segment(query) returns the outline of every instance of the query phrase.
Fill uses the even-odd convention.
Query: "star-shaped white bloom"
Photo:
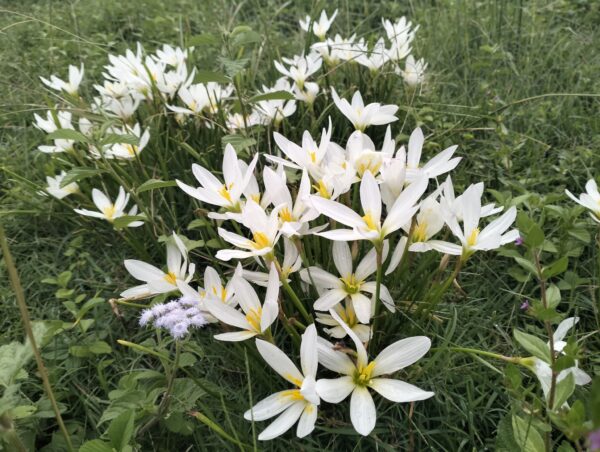
[[[130,198],[130,194],[125,192],[124,187],[119,187],[119,192],[117,198],[114,203],[110,200],[106,194],[97,189],[92,189],[92,198],[94,203],[98,209],[98,211],[93,211],[86,209],[73,209],[77,213],[86,216],[103,219],[111,223],[113,223],[115,219],[126,215],[133,216],[137,214],[138,208],[135,204],[128,212],[124,212]],[[142,225],[143,221],[131,221],[127,226],[130,227],[137,227]]]
[[[313,21],[310,16],[306,16],[304,20],[299,21],[301,29],[308,32],[311,24],[312,26],[312,31],[319,39],[324,40],[327,33],[338,13],[337,8],[332,15],[328,18],[326,11],[323,9],[318,20]]]
[[[331,91],[332,97],[336,106],[340,111],[354,126],[356,130],[363,131],[370,125],[384,125],[399,120],[395,115],[399,107],[395,105],[382,105],[379,103],[371,103],[365,106],[361,95],[359,91],[354,92],[351,103],[345,99],[341,99],[333,87],[331,87]]]
[[[41,81],[47,86],[57,91],[64,91],[71,95],[76,95],[78,92],[79,86],[83,78],[84,72],[84,67],[82,62],[79,69],[75,66],[69,64],[68,73],[68,81],[64,81],[53,75],[48,79],[40,77]]]
[[[586,193],[580,194],[579,198],[573,195],[570,191],[566,190],[565,191],[568,196],[577,203],[591,211],[590,212],[590,216],[595,222],[600,223],[600,195],[596,181],[593,178],[587,181],[585,188],[586,188]]]

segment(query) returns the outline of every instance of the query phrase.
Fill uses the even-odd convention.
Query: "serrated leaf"
[[[170,187],[174,187],[178,184],[174,181],[165,181],[158,179],[149,179],[138,187],[136,191],[138,194],[147,191],[156,189]]]
[[[539,432],[535,429],[531,423],[514,414],[512,417],[512,424],[514,439],[523,452],[545,452],[545,447],[543,439]]]
[[[547,279],[558,275],[564,272],[568,267],[568,256],[563,256],[563,257],[554,262],[547,267],[543,267],[542,272],[542,276]]]
[[[89,142],[89,139],[82,133],[72,129],[59,129],[49,134],[45,137],[49,140],[63,139],[64,140],[72,140],[78,142]]]
[[[281,91],[276,91],[267,93],[259,94],[252,97],[249,100],[250,103],[256,103],[261,101],[276,100],[292,100],[296,97],[291,93],[287,91],[279,90]]]
[[[527,333],[515,329],[513,333],[515,340],[526,350],[534,356],[539,358],[545,361],[545,362],[550,363],[550,359],[549,348],[547,344],[542,340],[537,337]]]
[[[60,186],[63,187],[73,182],[79,181],[83,179],[98,175],[107,172],[104,170],[93,168],[75,168],[69,171],[63,179]]]
[[[112,446],[119,451],[125,448],[130,441],[133,433],[134,426],[135,412],[132,410],[126,410],[110,422],[107,432]]]

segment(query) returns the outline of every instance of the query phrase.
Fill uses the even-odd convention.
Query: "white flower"
[[[62,171],[54,177],[46,176],[47,186],[44,190],[52,196],[58,199],[62,199],[70,195],[79,191],[79,187],[76,182],[72,182],[61,187],[62,181],[66,175],[66,171]]]
[[[403,70],[399,69],[400,73],[402,76],[406,84],[412,87],[417,86],[425,82],[426,77],[425,74],[428,65],[423,59],[415,60],[412,55],[408,55],[405,64],[405,69]]]
[[[245,117],[239,113],[229,114],[227,117],[226,124],[229,130],[233,131],[247,128],[260,124],[260,115],[254,111]]]
[[[444,201],[458,220],[462,221],[464,208],[463,206],[464,202],[464,195],[460,195],[455,198],[453,183],[451,178],[449,175],[443,185],[443,193]],[[494,203],[490,203],[481,207],[481,216],[482,218],[502,212],[503,208],[502,206],[496,208]],[[483,181],[479,183],[475,184],[473,190],[477,190],[480,194],[480,198],[483,195],[484,187]]]
[[[386,49],[384,40],[381,37],[375,44],[373,48],[369,54],[363,54],[359,56],[356,60],[358,63],[370,69],[370,71],[375,72],[381,69],[382,66],[386,64],[389,60],[389,53]]]
[[[420,163],[424,141],[424,136],[421,128],[416,128],[411,134],[408,145],[408,152],[406,158],[406,180],[410,182],[424,175],[430,179],[446,173],[454,169],[462,159],[461,157],[452,158],[458,146],[454,145],[442,151],[423,165]],[[398,152],[404,152],[403,148]]]
[[[207,298],[205,302],[206,309],[216,318],[224,323],[242,329],[239,331],[219,334],[214,336],[217,340],[228,341],[242,341],[258,335],[264,334],[277,317],[278,311],[279,278],[274,264],[272,263],[264,303],[261,304],[255,291],[249,283],[239,276],[234,276],[233,285],[235,292],[235,297],[241,308],[241,312],[233,307],[212,298]]]
[[[115,128],[110,131],[117,135],[131,135],[138,138],[138,144],[122,143],[117,143],[109,147],[104,153],[106,158],[113,158],[127,160],[135,159],[142,151],[146,146],[150,138],[150,134],[147,128],[142,134],[140,126],[137,122],[133,127],[127,125],[122,129]]]
[[[320,339],[318,345],[320,363],[325,367],[344,376],[333,379],[322,379],[317,382],[317,392],[322,399],[330,403],[339,403],[351,394],[350,409],[350,416],[353,427],[359,434],[366,436],[372,431],[376,423],[376,410],[374,402],[368,388],[372,389],[388,400],[399,403],[424,400],[434,396],[433,392],[424,391],[413,385],[399,380],[380,377],[384,375],[391,374],[412,364],[422,357],[430,348],[431,342],[427,337],[421,336],[411,337],[397,341],[384,349],[376,358],[369,362],[367,352],[363,344],[353,331],[345,324],[335,311],[331,310],[330,314],[345,330],[355,343],[357,354],[356,364],[345,354],[335,350],[327,341]]]
[[[34,114],[35,122],[33,126],[49,134],[59,129],[74,129],[72,122],[72,116],[70,112],[66,111],[56,111],[55,116],[50,109],[47,113],[47,119],[42,118],[41,116],[36,113]]]
[[[533,370],[539,380],[545,397],[548,399],[552,382],[552,370],[549,364],[539,358],[533,357]],[[571,317],[561,321],[553,335],[554,348],[556,353],[563,353],[563,349],[567,344],[564,339],[569,330],[579,322],[579,317]],[[572,373],[576,385],[584,385],[590,383],[592,379],[587,373],[579,368],[576,361],[575,366],[561,370],[556,377],[557,384]]]
[[[280,274],[280,279],[287,278],[293,273],[297,272],[302,267],[302,261],[296,246],[291,240],[284,237],[283,239],[284,245],[284,257],[281,263]],[[236,272],[245,279],[259,286],[267,286],[268,282],[269,274],[264,272],[244,270],[239,262]]]
[[[156,51],[155,59],[173,67],[178,67],[185,64],[188,54],[187,49],[182,49],[178,47],[173,48],[173,47],[167,44],[163,44],[163,48]]]
[[[315,302],[313,308],[319,311],[328,311],[346,298],[350,298],[357,317],[361,323],[368,324],[372,314],[372,300],[362,293],[365,292],[374,296],[376,289],[376,281],[366,282],[367,278],[377,271],[376,251],[373,247],[361,261],[354,272],[350,248],[346,242],[336,241],[333,245],[333,260],[339,276],[334,275],[318,267],[312,266],[299,272],[303,282],[316,285],[319,290],[320,296]],[[395,312],[393,300],[386,286],[381,283],[380,288],[380,299],[390,311]],[[382,262],[387,256],[388,246],[384,242]]]
[[[289,65],[289,69],[278,61],[274,61],[274,64],[277,70],[282,74],[292,79],[299,88],[303,90],[305,81],[313,74],[321,68],[322,60],[320,56],[313,53],[311,53],[306,56],[297,56],[290,60],[283,57],[283,61]]]
[[[360,186],[360,199],[363,212],[362,216],[343,204],[320,197],[312,195],[311,200],[314,208],[323,214],[353,229],[338,229],[317,233],[331,240],[351,241],[356,240],[369,240],[375,244],[382,242],[386,236],[408,224],[419,207],[415,204],[427,188],[427,178],[422,178],[412,183],[403,191],[389,210],[385,220],[381,221],[382,206],[380,190],[374,177],[369,171],[365,171]]]
[[[281,99],[274,99],[270,100],[264,100],[256,103],[256,111],[261,118],[261,123],[267,125],[273,122],[276,126],[280,124],[283,119],[294,114],[296,110],[296,100],[291,100],[285,101]],[[285,77],[282,77],[277,80],[274,86],[270,88],[263,86],[263,94],[280,91],[286,91],[293,94],[293,90],[290,84]]]
[[[69,64],[68,73],[68,82],[63,81],[54,75],[51,76],[49,80],[40,76],[41,81],[48,87],[58,91],[64,91],[71,95],[76,95],[77,93],[84,74],[84,67],[82,62],[79,69],[75,66]]]
[[[442,208],[446,223],[454,234],[460,241],[462,246],[443,241],[429,240],[429,247],[443,253],[468,257],[476,250],[486,251],[498,248],[504,244],[514,242],[519,236],[519,232],[515,229],[506,232],[516,219],[516,209],[513,205],[502,215],[494,220],[483,229],[479,230],[479,222],[482,216],[481,195],[481,189],[475,185],[471,185],[462,195],[463,223],[462,230],[457,219],[447,205]]]
[[[226,230],[222,228],[218,228],[219,235],[226,241],[241,249],[227,250],[219,250],[216,255],[217,259],[227,261],[233,259],[241,259],[252,257],[264,256],[273,252],[276,243],[281,235],[279,228],[279,209],[275,208],[268,216],[264,209],[253,200],[248,200],[244,206],[241,213],[238,218],[241,223],[252,232],[252,241],[238,234]]]
[[[325,10],[322,10],[320,17],[318,21],[313,21],[310,16],[306,16],[305,20],[301,20],[299,21],[301,29],[307,32],[309,31],[310,25],[312,25],[312,31],[319,39],[324,40],[327,33],[338,13],[338,10],[336,9],[329,19]]]
[[[126,298],[139,298],[151,296],[156,294],[167,293],[178,289],[178,282],[183,282],[187,283],[194,277],[195,265],[192,263],[188,263],[188,256],[186,247],[180,237],[173,233],[173,242],[167,243],[167,273],[150,264],[137,260],[125,260],[124,264],[128,272],[136,279],[145,283],[141,285],[131,288],[121,293],[121,297]]]
[[[346,147],[346,151],[350,164],[356,171],[360,179],[367,170],[374,176],[378,174],[383,162],[390,159],[393,153],[393,140],[391,140],[391,128],[388,126],[386,133],[383,147],[381,151],[376,150],[373,141],[365,134],[358,130],[352,133],[347,142]]]
[[[577,203],[586,208],[590,210],[590,215],[595,222],[600,223],[600,195],[597,184],[593,178],[587,181],[585,188],[586,188],[586,193],[581,193],[579,199],[574,196],[570,191],[566,190],[565,191],[568,196]]]
[[[338,315],[359,338],[363,342],[369,341],[371,337],[371,328],[367,325],[359,323],[359,321],[357,317],[351,301],[346,300],[345,305],[337,304],[332,308]],[[337,339],[341,339],[347,336],[346,330],[328,313],[318,312],[316,314],[316,321],[332,328],[325,328],[324,331],[332,337]]]
[[[304,102],[310,105],[313,104],[319,91],[319,85],[315,82],[305,82],[302,88],[295,84],[293,86],[294,93],[297,100]]]
[[[114,203],[113,204],[106,194],[97,189],[92,189],[92,199],[99,211],[93,211],[85,209],[74,209],[75,212],[85,216],[104,219],[110,223],[113,223],[115,219],[126,215],[133,216],[137,214],[138,208],[136,204],[127,212],[125,212],[125,208],[128,203],[130,196],[129,192],[126,194],[123,187],[119,187],[119,193]],[[142,225],[144,221],[132,221],[126,226],[131,227],[137,227]]]
[[[431,196],[424,200],[420,207],[419,211],[416,216],[415,226],[411,236],[411,244],[408,251],[415,252],[424,252],[432,249],[429,244],[429,240],[442,229],[445,223],[441,205]]]
[[[359,91],[355,92],[352,98],[352,104],[345,99],[340,99],[334,88],[332,86],[331,93],[336,106],[344,116],[349,119],[357,130],[364,131],[369,125],[384,125],[399,120],[395,115],[399,106],[391,105],[382,105],[378,103],[371,103],[365,106],[361,95]]]
[[[302,438],[313,432],[317,416],[317,406],[321,403],[316,390],[316,375],[318,364],[317,337],[315,324],[308,326],[302,337],[300,352],[302,372],[298,369],[285,353],[271,343],[258,339],[256,341],[257,349],[265,361],[283,378],[294,385],[294,389],[286,390],[275,393],[259,402],[243,415],[246,420],[260,421],[280,415],[280,416],[258,435],[258,440],[270,440],[283,434],[299,420],[296,432],[297,437]]]
[[[209,82],[205,84],[201,83],[195,84],[185,87],[180,88],[178,92],[179,97],[187,108],[169,105],[168,108],[175,112],[185,114],[200,114],[205,110],[212,114],[217,113],[222,102],[226,97],[230,96],[233,91],[233,87],[229,85],[225,87],[215,82]]]
[[[209,170],[197,164],[192,164],[192,171],[200,185],[196,188],[186,184],[179,180],[176,180],[177,185],[190,196],[199,200],[205,203],[222,207],[229,211],[240,212],[240,200],[253,175],[253,171],[258,159],[258,153],[253,159],[248,167],[243,172],[235,150],[231,144],[227,144],[224,151],[222,172],[223,170],[224,184]]]
[[[412,26],[411,22],[402,17],[394,23],[388,20],[382,20],[388,39],[391,43],[391,47],[388,53],[390,59],[394,61],[399,62],[412,52],[410,45],[414,38],[415,34],[419,27],[418,26],[413,30],[411,30]]]

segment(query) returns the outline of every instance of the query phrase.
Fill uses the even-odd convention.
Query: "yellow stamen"
[[[413,241],[416,242],[422,242],[426,241],[427,237],[427,224],[425,222],[418,224],[415,228],[413,234]]]
[[[232,183],[228,185],[230,186],[224,185],[223,185],[221,189],[218,192],[221,196],[227,200],[227,201],[232,202],[232,197],[231,199],[230,191],[232,188],[234,184],[235,183]]]
[[[246,319],[250,325],[253,330],[259,333],[261,332],[260,323],[262,312],[262,308],[260,307],[256,309],[258,310],[252,309],[245,315]]]
[[[176,276],[173,272],[169,272],[164,276],[164,280],[168,282],[170,284],[175,285],[177,277]]]
[[[309,157],[310,155],[311,161],[312,163],[316,163],[316,152],[312,151],[314,152],[309,152]]]
[[[362,218],[365,222],[369,230],[378,230],[378,225],[376,225],[374,220],[370,212],[367,212]]]
[[[296,378],[289,374],[285,374],[284,378],[296,385],[296,386],[301,387],[302,385],[302,381]]]
[[[360,367],[356,372],[354,376],[354,383],[360,386],[365,386],[369,384],[371,380],[371,376],[375,365],[375,361],[373,361],[364,367]]]
[[[250,197],[252,200],[258,204],[260,204],[261,196],[260,192],[255,194],[252,194]]]
[[[260,232],[257,232],[253,233],[253,241],[250,242],[251,246],[256,249],[259,250],[270,246],[270,242],[268,238],[264,233]]]
[[[102,211],[108,221],[112,221],[116,212],[115,206],[112,204],[108,205],[110,206],[103,208]]]
[[[359,292],[363,282],[358,280],[354,274],[339,279],[344,283],[344,284],[346,292],[350,294],[355,294]]]
[[[124,146],[127,151],[129,155],[134,156],[138,153],[138,146],[129,144],[127,144]]]
[[[473,229],[467,239],[467,242],[468,246],[473,246],[476,244],[478,236],[480,232],[479,228],[474,228],[476,229]]]
[[[288,207],[283,207],[279,212],[279,217],[281,222],[290,222],[294,221],[294,220],[293,216]]]
[[[326,199],[330,199],[330,194],[325,184],[321,178],[316,185],[313,185],[313,188],[317,191],[320,196]]]
[[[280,393],[280,397],[286,398],[290,398],[293,400],[297,401],[304,400],[304,398],[299,389],[292,389],[294,390],[289,390],[283,391]]]

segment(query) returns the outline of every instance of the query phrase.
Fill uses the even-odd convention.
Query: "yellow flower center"
[[[259,333],[261,333],[260,323],[262,312],[262,308],[260,307],[256,309],[258,310],[252,309],[245,315],[246,319],[250,325],[253,330]]]
[[[164,280],[168,282],[168,283],[172,285],[176,285],[176,281],[177,277],[176,276],[173,272],[169,272],[164,276]]]
[[[363,282],[358,280],[354,274],[349,275],[349,276],[341,278],[340,279],[344,284],[345,291],[349,294],[355,294],[359,292]]]
[[[313,152],[309,152],[309,155],[312,163],[316,163],[316,153],[314,150]]]
[[[351,303],[347,303],[345,309],[338,313],[341,319],[351,328],[355,326],[358,323],[355,312],[353,308]]]
[[[313,187],[318,193],[322,198],[328,199],[330,198],[330,194],[325,184],[321,178],[316,185],[313,185]]]
[[[250,197],[252,200],[258,204],[260,204],[261,196],[260,192],[255,194],[252,194]]]
[[[251,246],[256,249],[259,250],[270,246],[270,241],[266,235],[264,233],[260,232],[257,232],[253,233],[253,241],[250,242]]]
[[[223,287],[221,285],[218,289],[216,286],[212,286],[212,291],[214,295],[219,297],[219,294],[222,302],[225,302],[227,298],[227,290]]]
[[[225,185],[223,185],[221,189],[218,192],[221,196],[227,200],[227,201],[232,202],[232,197],[231,199],[230,191],[233,187],[234,183],[230,183],[229,186]]]
[[[299,401],[304,400],[304,398],[299,389],[291,389],[293,390],[288,390],[280,392],[280,397],[285,398],[290,398],[295,401]]]
[[[116,212],[115,206],[112,204],[103,209],[102,211],[107,220],[112,222],[114,218],[114,216]]]
[[[279,211],[279,217],[281,222],[290,222],[294,221],[293,215],[292,214],[289,209],[290,208],[285,207]]]
[[[413,234],[413,241],[416,242],[424,242],[427,238],[427,224],[425,222],[418,224],[415,228]]]
[[[130,156],[135,156],[138,152],[138,146],[129,144],[127,144],[124,146]]]
[[[378,225],[376,225],[374,220],[370,212],[367,212],[362,218],[364,221],[366,225],[369,230],[378,230]]]
[[[195,100],[191,100],[188,104],[189,109],[193,111],[197,111],[196,110],[198,106],[197,102]]]
[[[476,229],[473,229],[467,239],[467,245],[469,246],[473,246],[476,244],[478,236],[480,232],[479,228],[474,228]]]
[[[375,365],[375,361],[373,361],[366,366],[358,368],[354,375],[354,383],[359,386],[367,386],[370,382],[372,377],[371,376]]]

